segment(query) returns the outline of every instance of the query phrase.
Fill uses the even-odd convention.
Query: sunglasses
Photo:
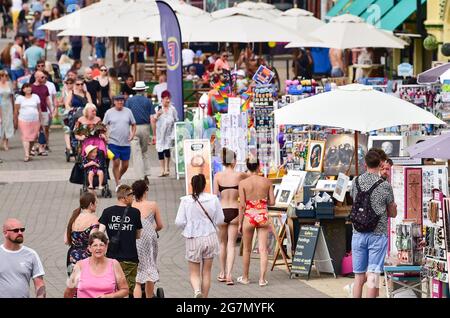
[[[108,70],[106,69],[101,69],[102,72],[106,72]]]
[[[128,193],[127,196],[133,196],[135,194],[132,192],[130,193]]]
[[[81,83],[77,83],[74,85],[79,86],[84,85]]]
[[[9,231],[16,233],[23,232],[21,233],[25,232],[25,228],[17,228],[13,229],[6,230]]]
[[[46,66],[42,64],[38,64],[40,65],[37,65],[37,67],[44,67]]]

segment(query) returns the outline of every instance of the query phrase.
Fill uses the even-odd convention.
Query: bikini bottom
[[[223,208],[224,220],[224,222],[229,224],[229,223],[239,215],[239,209],[235,208]]]

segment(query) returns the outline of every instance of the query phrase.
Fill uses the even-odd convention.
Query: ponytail
[[[69,220],[66,232],[67,242],[70,246],[72,243],[72,236],[71,238],[72,228],[73,224],[77,218],[80,214],[82,209],[87,209],[92,203],[95,204],[96,200],[96,195],[89,192],[88,192],[81,194],[80,201],[80,206],[72,212],[72,215]]]
[[[204,191],[206,184],[206,179],[204,175],[203,174],[199,174],[194,176],[193,176],[191,180],[192,191],[192,196],[195,201],[198,201],[199,195]]]
[[[73,223],[74,223],[77,218],[80,215],[81,211],[81,207],[79,207],[73,211],[72,214],[71,218],[69,220],[66,232],[67,242],[68,246],[72,244],[72,235],[71,237]]]

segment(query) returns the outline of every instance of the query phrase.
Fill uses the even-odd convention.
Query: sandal
[[[259,285],[261,287],[263,287],[268,285],[268,281],[266,280],[265,279],[262,283],[260,280]]]
[[[241,284],[246,285],[250,284],[250,280],[244,281],[242,276],[240,276],[237,278],[237,282]]]
[[[157,177],[165,177],[166,176],[164,172],[163,172]]]
[[[41,151],[43,152],[39,152],[38,155],[41,156],[48,156],[48,155],[47,151]]]
[[[93,186],[89,186],[88,189],[93,190],[95,188]]]
[[[24,160],[24,162],[29,162],[30,161],[30,157],[25,157]]]
[[[31,150],[30,153],[31,156],[36,156],[36,152],[33,150]]]
[[[225,277],[223,277],[217,276],[217,280],[220,282],[226,282],[227,281]]]
[[[226,285],[230,286],[234,285],[234,281],[232,280],[227,280],[226,283]]]

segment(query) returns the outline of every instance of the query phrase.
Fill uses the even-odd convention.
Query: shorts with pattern
[[[204,259],[210,259],[219,254],[219,244],[218,237],[216,232],[215,232],[205,237],[186,238],[186,259],[191,262],[196,263],[200,263]]]

